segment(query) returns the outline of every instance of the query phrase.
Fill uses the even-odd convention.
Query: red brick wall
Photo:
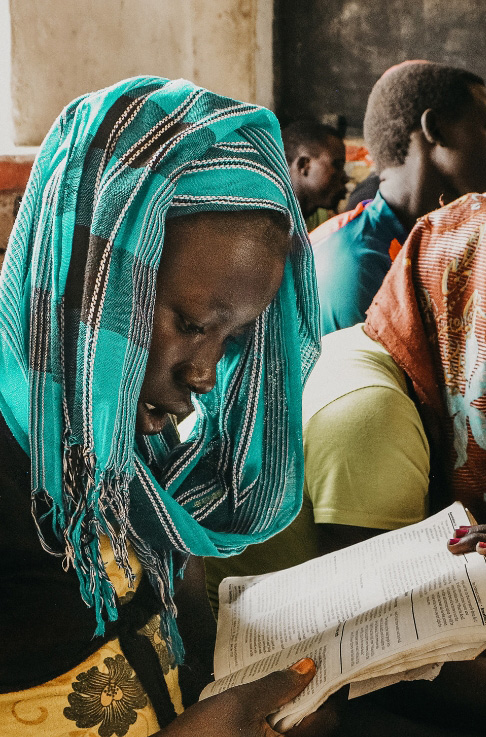
[[[33,156],[0,156],[0,268],[2,263],[9,236],[13,225],[15,215],[19,200],[23,193],[29,176],[33,161]]]

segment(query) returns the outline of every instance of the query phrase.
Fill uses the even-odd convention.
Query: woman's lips
[[[137,412],[136,427],[137,431],[145,435],[151,435],[160,433],[169,419],[168,413],[160,408],[145,402],[138,401]]]
[[[179,421],[188,416],[193,410],[192,404],[188,403],[182,403],[172,406],[162,406],[139,400],[137,410],[136,430],[142,434],[147,435],[159,434],[169,420],[169,414],[175,415]]]

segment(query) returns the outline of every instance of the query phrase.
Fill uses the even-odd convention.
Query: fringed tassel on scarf
[[[129,504],[129,476],[111,478],[109,473],[105,472],[99,482],[95,484],[95,469],[96,463],[94,455],[81,446],[65,444],[63,469],[65,510],[64,531],[65,569],[71,564],[76,571],[80,582],[81,595],[87,606],[94,607],[97,624],[95,635],[103,635],[105,631],[104,610],[109,621],[115,621],[118,616],[114,589],[106,573],[101,554],[100,538],[104,533],[109,537],[116,563],[124,572],[130,587],[134,586],[135,578],[129,562],[127,543],[127,531]]]
[[[97,625],[95,635],[103,635],[105,631],[104,611],[109,621],[115,621],[118,616],[114,589],[106,573],[101,554],[100,537],[104,534],[108,535],[117,565],[123,570],[131,588],[135,585],[135,577],[129,562],[127,543],[129,537],[139,559],[160,599],[161,636],[166,643],[170,658],[180,665],[184,659],[184,647],[176,624],[177,610],[174,601],[173,579],[182,574],[187,558],[183,562],[179,570],[174,571],[173,552],[163,553],[163,558],[156,554],[139,537],[129,533],[129,475],[115,476],[106,471],[95,485],[95,456],[81,446],[66,444],[64,455],[64,484],[67,518],[64,523],[65,568],[72,564],[79,578],[81,594],[84,602],[95,610]]]
[[[189,556],[185,556],[178,570],[174,571],[174,551],[164,552],[163,555],[157,554],[137,536],[130,536],[131,544],[151,583],[160,600],[160,623],[161,635],[167,647],[169,658],[176,665],[184,663],[184,646],[176,624],[177,610],[174,600],[174,589],[173,582],[177,576],[182,575]]]

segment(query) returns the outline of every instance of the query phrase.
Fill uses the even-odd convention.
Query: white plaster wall
[[[184,77],[220,93],[272,107],[273,100],[272,35],[273,0],[39,0],[10,0],[12,57],[12,109],[15,143],[19,145],[34,145],[39,143],[64,105],[82,93],[111,84],[123,78],[139,74],[155,74],[168,77]]]
[[[11,47],[10,40],[10,21],[8,0],[0,0],[0,102],[0,151],[4,152],[12,139],[11,101],[10,78],[11,73],[10,52]]]

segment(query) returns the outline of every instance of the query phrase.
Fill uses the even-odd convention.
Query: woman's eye
[[[179,327],[180,331],[186,334],[190,334],[194,335],[203,334],[205,329],[201,326],[196,324],[185,318],[181,315],[179,315]]]
[[[225,338],[224,343],[225,345],[232,344],[240,344],[241,342],[241,334],[239,335],[230,335]]]
[[[246,325],[230,335],[229,334],[225,340],[225,344],[232,343],[239,345],[243,345],[250,335],[254,326],[254,322],[251,323]]]

